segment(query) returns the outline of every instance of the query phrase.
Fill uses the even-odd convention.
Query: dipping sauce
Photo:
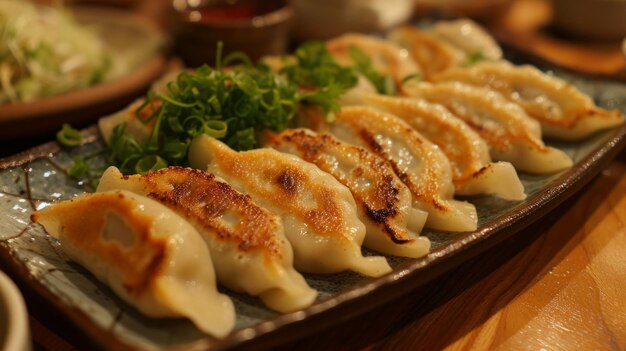
[[[188,67],[197,67],[205,64],[214,65],[216,61],[217,47],[218,41],[223,43],[222,55],[226,55],[230,53],[239,51],[245,53],[253,61],[265,56],[285,54],[288,46],[290,24],[293,17],[293,10],[287,0],[172,0],[171,31],[174,37],[174,49]]]

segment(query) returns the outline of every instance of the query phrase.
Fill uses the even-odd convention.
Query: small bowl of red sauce
[[[223,55],[236,51],[240,51],[246,54],[254,61],[265,55],[277,55],[286,53],[289,41],[289,31],[294,12],[286,0],[173,0],[172,31],[174,38],[174,48],[188,67],[197,67],[204,64],[214,65],[216,61],[217,45],[220,40],[223,44]]]

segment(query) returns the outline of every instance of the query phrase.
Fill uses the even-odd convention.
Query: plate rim
[[[562,203],[574,195],[591,180],[626,147],[626,123],[614,129],[605,132],[601,142],[579,161],[517,207],[485,224],[473,232],[464,233],[462,237],[430,252],[426,257],[402,263],[390,273],[381,277],[369,279],[302,310],[277,316],[254,325],[234,331],[223,339],[206,338],[183,345],[169,348],[169,350],[218,350],[238,348],[254,342],[254,348],[265,349],[308,336],[328,328],[342,320],[351,319],[372,309],[386,304],[396,298],[429,282],[526,228],[548,214]],[[49,291],[18,262],[6,249],[6,244],[2,243],[0,247],[0,266],[10,268],[20,283],[24,283],[46,301],[51,303],[50,307],[65,318],[75,329],[84,333],[94,343],[111,349],[132,350],[137,348],[118,339],[114,333],[100,329],[83,311],[64,303],[60,298]],[[54,140],[12,156],[0,158],[0,170],[21,166],[36,159],[46,157],[62,149]],[[81,131],[85,137],[84,144],[101,140],[96,124]],[[339,310],[341,317],[335,318]]]

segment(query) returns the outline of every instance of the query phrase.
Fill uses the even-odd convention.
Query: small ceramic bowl
[[[626,0],[552,0],[553,6],[553,24],[556,28],[573,36],[584,39],[610,41],[618,41],[626,38]]]
[[[0,271],[0,350],[5,350],[26,351],[31,349],[28,325],[28,318],[26,308],[22,297],[18,289],[14,284],[4,273]]]
[[[205,64],[214,65],[218,41],[223,41],[223,55],[236,51],[244,52],[254,61],[265,55],[276,55],[286,53],[288,48],[290,23],[293,16],[293,11],[287,0],[265,0],[261,1],[247,0],[173,0],[173,11],[170,19],[174,38],[174,48],[188,66],[195,67]]]

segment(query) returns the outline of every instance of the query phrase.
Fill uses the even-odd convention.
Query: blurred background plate
[[[23,102],[0,105],[0,141],[5,142],[41,136],[49,136],[58,130],[63,123],[69,123],[76,126],[85,126],[99,117],[121,109],[145,92],[151,83],[164,72],[167,66],[164,51],[166,40],[164,34],[150,21],[130,12],[118,9],[88,6],[76,6],[71,9],[79,23],[88,25],[103,39],[112,59],[114,71],[110,79],[91,87],[73,91],[56,96],[43,98],[30,102]]]

